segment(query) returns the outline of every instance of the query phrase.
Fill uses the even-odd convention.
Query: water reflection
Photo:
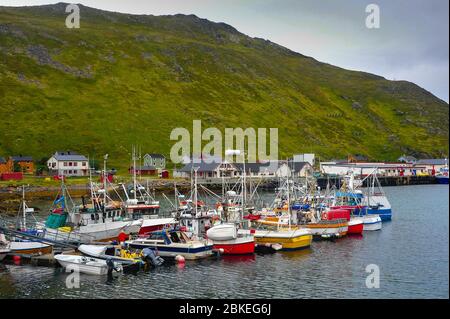
[[[220,258],[167,266],[131,274],[119,275],[107,284],[107,277],[81,275],[80,289],[70,289],[66,287],[67,274],[60,269],[9,264],[0,265],[0,298],[222,298],[430,298],[448,298],[448,248],[448,186],[426,185],[425,186],[391,187],[385,189],[391,201],[394,212],[394,222],[384,223],[382,231],[366,232],[360,237],[351,236],[334,241],[314,241],[310,249],[264,255],[236,256],[224,256]],[[367,264],[378,264],[381,271],[381,289],[367,289],[365,285]]]

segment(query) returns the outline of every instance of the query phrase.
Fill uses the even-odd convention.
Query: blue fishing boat
[[[127,241],[126,245],[131,248],[138,249],[143,249],[148,248],[156,251],[162,257],[174,258],[179,255],[183,256],[187,260],[193,260],[205,258],[212,256],[214,254],[213,249],[213,243],[208,240],[195,240],[191,239],[183,232],[175,228],[173,229],[152,232],[147,236]]]
[[[449,176],[447,175],[437,175],[436,178],[437,183],[440,184],[449,184]]]

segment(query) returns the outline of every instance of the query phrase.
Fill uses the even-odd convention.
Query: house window
[[[69,162],[69,166],[72,166],[72,162]]]
[[[74,162],[74,166],[78,166],[78,162]]]
[[[64,166],[68,166],[68,163],[66,162],[64,162]]]
[[[86,162],[82,162],[82,166],[86,166]]]

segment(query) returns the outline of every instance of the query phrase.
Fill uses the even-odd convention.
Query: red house
[[[155,167],[151,166],[142,166],[136,168],[136,173],[137,175],[154,176],[157,174],[157,170]],[[132,166],[131,168],[130,166],[129,171],[130,174],[134,174],[134,170]]]

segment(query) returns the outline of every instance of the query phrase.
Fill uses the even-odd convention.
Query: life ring
[[[328,213],[327,212],[323,212],[322,215],[322,219],[324,220],[328,220]]]

